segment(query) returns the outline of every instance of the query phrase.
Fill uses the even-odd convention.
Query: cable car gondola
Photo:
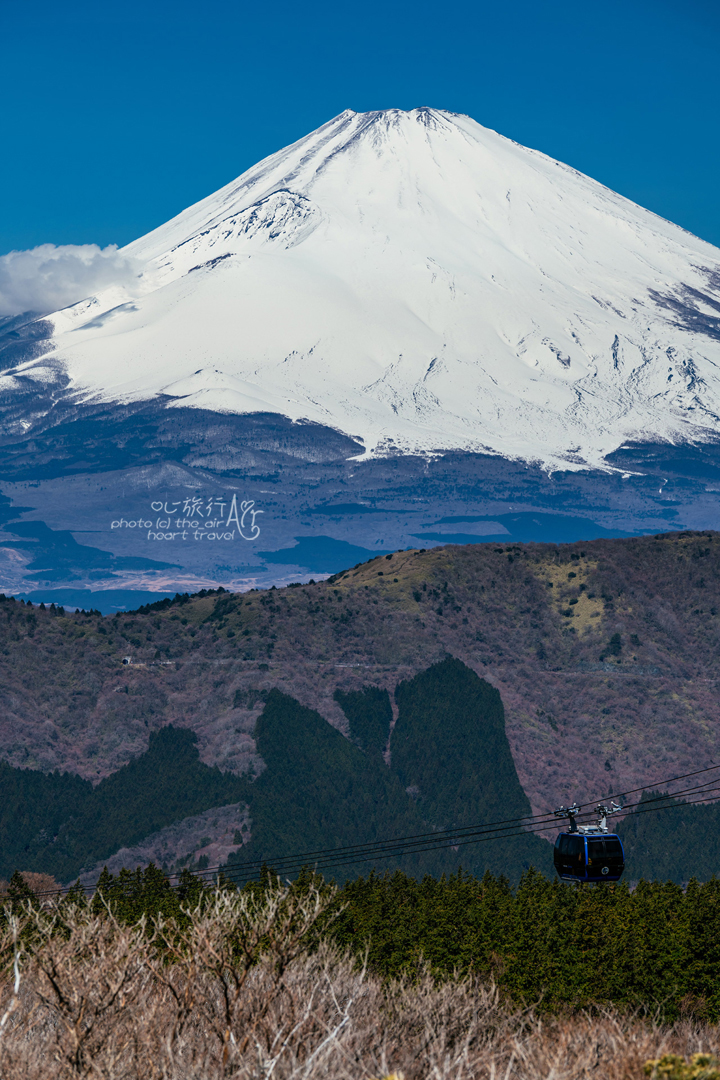
[[[601,804],[595,808],[599,819],[597,825],[578,826],[576,820],[580,808],[575,805],[555,811],[555,816],[569,818],[569,828],[557,836],[554,851],[554,863],[557,873],[563,880],[599,883],[619,881],[624,869],[624,850],[619,836],[608,832],[607,818],[610,814],[618,812],[622,808],[613,803],[609,808]]]

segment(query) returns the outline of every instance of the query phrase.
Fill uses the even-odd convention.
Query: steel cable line
[[[427,838],[407,851],[408,844],[392,843],[366,852],[343,848],[329,849],[312,864],[318,868],[358,862],[368,862],[378,858],[389,858],[402,855],[455,847],[470,843],[481,843],[487,840],[526,835],[530,832],[540,831],[557,823],[554,815],[534,822],[531,828],[520,827],[515,823],[525,819],[508,819],[508,823],[499,823],[494,826],[477,827],[471,832],[467,831],[462,835],[426,834]],[[194,876],[204,880],[211,877],[219,871],[227,881],[239,876],[246,876],[258,870],[267,862],[264,858],[236,865],[209,867],[191,872]],[[273,872],[288,874],[309,865],[305,854],[296,854],[273,860]],[[74,886],[69,886],[59,891],[68,893]],[[170,877],[178,877],[179,873],[172,873]]]
[[[477,834],[479,830],[484,832],[502,826],[528,822],[527,828],[539,819],[552,824],[558,823],[553,811],[545,814],[530,814],[488,823],[439,829],[428,833],[414,834],[355,845],[345,845],[340,847],[317,849],[282,857],[274,862],[279,864],[288,861],[295,862],[300,859],[322,858],[327,855],[338,855],[344,852],[362,854],[384,850],[390,845],[406,847],[418,847],[426,841],[439,841],[443,835],[451,838]],[[719,765],[657,781],[657,784],[670,784],[682,779],[720,769]],[[647,790],[648,784],[638,788],[618,793],[611,798],[617,798]],[[242,863],[242,867],[261,866],[266,860],[259,858]],[[197,872],[207,874],[224,868],[221,863]],[[594,807],[599,800],[595,799],[579,805],[577,810]],[[688,788],[669,797],[676,797],[694,789]],[[629,809],[638,803],[624,805],[623,810]],[[668,796],[657,796],[662,799]],[[585,814],[592,812],[588,809]]]
[[[460,836],[436,837],[415,845],[395,845],[365,853],[353,851],[348,853],[339,848],[336,854],[328,854],[315,860],[313,866],[317,869],[371,861],[447,848],[455,849],[470,844],[499,839],[507,839],[542,832],[550,825],[557,826],[557,818],[550,818],[534,822],[526,826],[509,825],[482,829]],[[287,856],[272,861],[272,870],[277,873],[292,873],[309,865],[307,861],[301,861],[302,857]],[[221,870],[225,879],[232,879],[239,876],[246,877],[262,865],[261,860],[235,865],[227,865]],[[634,813],[644,813],[676,808],[680,806],[709,804],[718,800],[714,797],[666,806],[647,807]],[[215,872],[208,869],[196,872],[199,876],[210,876]],[[637,806],[646,806],[646,802],[638,802],[622,808],[630,810]],[[710,791],[701,790],[697,794],[714,794]],[[720,787],[715,790],[720,796]]]
[[[693,802],[689,802],[677,803],[673,805],[650,807],[646,809],[641,809],[633,812],[632,817],[646,813],[655,812],[670,811],[700,805],[710,805],[720,801],[720,789],[718,789],[718,793],[711,798],[697,800]]]
[[[720,783],[720,778],[717,778],[702,785],[686,788],[673,793],[664,792],[645,799],[641,799],[635,802],[626,804],[621,808],[623,811],[652,802],[657,802],[666,799],[675,799],[683,796],[702,793],[712,789],[716,784]]]
[[[447,839],[441,843],[429,843],[419,851],[437,850],[448,846],[459,847],[471,844],[480,844],[500,839],[511,839],[541,831],[547,827],[541,822],[526,828],[520,828],[509,826],[502,830],[496,830],[494,835],[481,835],[476,838],[461,838],[457,844],[449,845]],[[342,865],[353,861],[366,862],[393,857],[398,852],[391,851],[384,853],[370,853],[367,857],[352,855],[334,859],[329,856],[322,862],[318,861],[312,868],[314,872],[322,868]],[[698,800],[694,803],[678,803],[665,807],[651,807],[635,812],[640,813],[657,812],[695,805],[711,805],[720,801],[720,794],[711,798]],[[248,878],[250,873],[240,873],[258,868],[249,864],[234,868],[220,867],[222,879],[234,883],[237,878]],[[75,886],[67,886],[57,890],[50,890],[34,894],[39,898],[43,896],[59,896],[68,894]],[[307,862],[297,862],[282,868],[282,873],[291,874],[309,868]],[[211,872],[209,867],[202,871],[189,871],[193,875],[209,885],[212,876],[206,882],[206,876]],[[95,886],[80,886],[85,891],[93,890]],[[281,871],[272,870],[279,875]],[[170,888],[179,888],[177,884]],[[179,875],[173,874],[171,878]]]
[[[336,855],[328,854],[315,860],[312,865],[317,867],[349,864],[422,853],[428,851],[448,848],[452,849],[470,843],[477,843],[512,836],[521,836],[545,829],[556,822],[555,818],[534,823],[532,827],[524,827],[513,824],[489,829],[478,830],[474,833],[467,833],[462,836],[449,836],[430,839],[414,845],[393,845],[367,852],[343,852],[341,848]],[[291,869],[309,865],[307,860],[301,861],[295,856],[287,856],[281,859],[272,860],[272,869],[277,872],[287,872]],[[231,864],[223,867],[222,872],[224,876],[256,870],[268,860],[259,860],[253,863]],[[210,873],[210,868],[197,872],[202,875]]]
[[[428,835],[426,839],[412,843],[397,841],[387,844],[377,844],[370,851],[353,849],[331,849],[318,856],[312,864],[317,868],[371,861],[372,858],[383,859],[391,857],[415,854],[446,848],[455,848],[472,843],[481,843],[487,840],[510,838],[543,831],[549,826],[557,826],[557,819],[554,814],[545,818],[535,815],[536,819],[523,826],[515,824],[524,819],[508,819],[508,823],[500,822],[493,826],[467,827],[463,830],[444,830],[445,836],[439,833]],[[717,778],[703,785],[688,788],[669,796],[665,794],[626,805],[621,810],[642,813],[675,807],[647,807],[647,802],[656,802],[686,794],[713,794],[712,786],[719,782]],[[286,856],[273,860],[272,869],[278,873],[289,873],[309,865],[299,856]],[[227,878],[246,875],[261,867],[266,860],[259,859],[236,865],[230,864],[222,868],[223,875]],[[676,805],[697,805],[714,802],[715,798],[682,802]],[[208,868],[196,872],[200,876],[212,875],[218,868]],[[633,809],[641,806],[647,808],[640,810]],[[720,794],[720,788],[713,789]]]
[[[367,862],[374,858],[382,859],[400,855],[464,846],[471,843],[481,843],[496,839],[504,839],[536,833],[557,825],[557,817],[553,814],[531,814],[495,822],[442,830],[356,845],[322,849],[282,857],[274,861],[273,869],[286,874],[308,866],[308,861],[315,855],[314,865],[327,867],[353,862]],[[229,866],[221,864],[190,872],[202,880],[219,871],[227,879],[259,869],[267,862],[265,858]],[[700,794],[720,780],[715,779],[670,795],[664,794],[623,806],[621,810],[626,811],[653,802],[695,792]],[[680,780],[720,769],[718,765],[657,781],[658,785],[670,784]],[[647,790],[645,786],[618,793],[615,798]],[[75,886],[70,886],[51,891],[46,895],[57,895],[68,892]],[[716,802],[715,798],[676,805],[693,805]],[[578,805],[577,809],[593,807],[599,800],[593,800]],[[640,813],[675,808],[670,806],[634,811]],[[169,877],[179,877],[176,872]],[[584,816],[592,811],[586,809]]]
[[[516,838],[542,831],[546,826],[542,824],[527,828],[515,829],[511,827],[504,831],[498,831],[495,835],[479,836],[475,838],[460,839],[456,845],[447,842],[430,844],[417,851],[430,851],[448,847],[457,848],[473,844],[480,844],[495,840]],[[315,871],[350,864],[354,861],[361,862],[377,861],[397,855],[395,851],[376,853],[366,857],[349,856],[319,860],[311,867]],[[712,804],[720,801],[720,794],[712,798],[699,800],[695,803],[687,803],[677,804],[666,807],[651,807],[636,812],[638,813],[649,813],[677,809],[684,806]],[[250,877],[245,867],[225,867],[221,873],[225,880],[233,881],[238,878]],[[281,872],[288,875],[309,868],[307,863],[297,863],[291,866],[286,865],[279,870],[273,865],[272,870],[279,876]]]
[[[339,854],[354,857],[392,848],[411,848],[433,842],[443,841],[449,844],[454,838],[489,831],[493,832],[500,828],[514,826],[525,821],[531,823],[538,819],[542,823],[550,824],[556,821],[553,815],[528,815],[480,825],[464,826],[440,829],[430,832],[353,845],[309,851],[281,857],[274,861],[279,863],[301,859],[323,858]],[[242,863],[243,867],[261,866],[266,861],[263,857]],[[197,872],[205,874],[224,868],[222,863]]]
[[[657,785],[659,786],[673,783],[677,781],[720,769],[720,764],[687,773],[657,781],[652,785],[645,784],[635,789],[631,789],[608,796],[614,798],[622,798],[629,795],[648,790],[649,787]],[[592,806],[599,801],[596,799],[579,805],[579,808]],[[714,781],[708,781],[709,784]]]
[[[545,814],[529,814],[514,818],[487,823],[441,829],[426,833],[414,834],[361,844],[313,850],[282,857],[274,861],[279,864],[291,860],[293,863],[300,859],[322,858],[327,855],[339,855],[346,852],[350,853],[365,854],[369,852],[385,850],[388,845],[407,847],[418,847],[427,841],[439,841],[444,835],[450,838],[472,835],[501,827],[527,822],[526,830],[539,820],[556,825],[557,821],[552,811]],[[656,782],[658,785],[670,784],[689,777],[720,769],[720,765],[716,765]],[[621,798],[634,793],[647,790],[648,784],[638,788],[618,793],[611,798]],[[266,860],[260,858],[242,863],[242,867],[261,866]],[[578,805],[578,810],[582,811],[584,807],[593,808],[599,800],[595,799]],[[221,863],[199,872],[210,873],[223,868]],[[688,788],[669,797],[676,797],[694,789]],[[633,803],[622,807],[623,811],[631,808],[640,803]],[[667,798],[666,794],[656,798]],[[589,808],[584,814],[593,812]]]
[[[489,839],[494,839],[496,834],[500,837],[509,829],[518,829],[518,823],[533,819],[533,814],[480,826],[468,826],[455,830],[447,829],[420,835],[419,839],[401,838],[369,844],[326,849],[316,852],[296,853],[273,860],[273,869],[287,874],[296,867],[307,866],[314,855],[314,865],[337,865],[357,860],[365,863],[376,857],[386,858],[416,851],[434,850],[455,845],[456,840],[490,834]],[[263,857],[232,866],[220,864],[200,870],[191,871],[193,875],[203,879],[221,871],[225,877],[259,870],[268,861]],[[554,815],[543,817],[536,815],[537,821],[530,821],[538,828],[545,828],[557,823]],[[176,872],[168,876],[176,878],[180,875]],[[512,835],[523,835],[522,829]],[[63,891],[68,891],[74,886],[68,886]]]
[[[536,814],[479,825],[451,828],[384,841],[319,850],[283,856],[272,860],[273,870],[278,873],[289,874],[312,863],[317,869],[356,863],[366,863],[374,859],[384,859],[422,853],[445,848],[454,848],[493,839],[511,838],[541,831],[557,825],[555,813],[544,815]],[[226,879],[250,876],[268,862],[266,858],[258,858],[238,864],[217,865],[192,872],[198,877],[210,880],[215,873],[221,871]],[[701,792],[719,781],[715,780],[684,789],[670,797]],[[685,777],[717,770],[720,766],[714,766],[659,782],[669,784]],[[626,804],[622,809],[628,811],[652,801],[664,800],[668,795],[660,795],[641,802]],[[629,794],[647,789],[639,788],[618,795]],[[595,804],[595,800],[580,805],[590,807]]]
[[[282,856],[273,861],[278,865],[289,861],[294,863],[301,859],[312,859],[313,855],[322,862],[329,858],[340,857],[344,859],[367,858],[378,852],[411,852],[415,850],[423,850],[429,843],[434,847],[451,846],[459,839],[503,831],[509,828],[519,828],[522,821],[529,820],[529,824],[545,827],[556,822],[554,815],[530,820],[529,814],[527,818],[509,819],[505,822],[491,824],[439,830],[435,833],[425,834],[422,839],[409,839],[399,838],[384,842],[376,842],[371,845],[363,846],[342,847],[315,852]],[[243,867],[261,866],[267,859],[260,858],[242,863]],[[207,867],[204,872],[209,872],[220,867]]]
[[[476,838],[461,839],[459,843],[451,846],[457,847],[488,842],[499,839],[511,839],[541,831],[545,826],[540,824],[536,826],[524,829],[508,829],[495,835],[483,836]],[[638,813],[649,813],[677,809],[683,806],[694,805],[710,805],[720,801],[720,795],[707,799],[699,800],[695,803],[685,803],[664,807],[650,807],[636,812]],[[238,878],[248,878],[249,874],[239,872],[247,867],[232,869],[222,868],[222,879],[235,884]],[[354,857],[348,857],[344,859],[327,859],[322,864],[318,863],[312,868],[315,873],[320,869],[351,863]],[[45,896],[55,897],[68,894],[75,886],[71,886],[56,890],[49,890],[34,894],[39,898]],[[373,860],[393,857],[397,853],[393,851],[356,858],[360,862],[369,862]],[[288,875],[308,868],[307,862],[284,867],[283,872]],[[213,878],[206,880],[209,869],[204,871],[191,871],[192,875],[209,884]],[[437,850],[448,846],[447,841],[443,843],[428,844],[422,851]],[[92,890],[96,886],[81,886],[85,892]],[[177,884],[170,888],[179,888]],[[273,872],[280,873],[273,868]]]

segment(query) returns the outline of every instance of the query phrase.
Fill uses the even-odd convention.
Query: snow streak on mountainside
[[[358,114],[347,111],[122,251],[143,269],[135,289],[113,288],[50,316],[54,330],[46,355],[21,365],[15,372],[47,382],[62,376],[78,400],[132,401],[162,395],[168,403],[226,412],[275,412],[323,423],[363,439],[369,454],[456,448],[535,460],[560,468],[592,467],[628,439],[709,440],[720,434],[720,251],[545,155],[522,147],[462,116],[429,109]]]

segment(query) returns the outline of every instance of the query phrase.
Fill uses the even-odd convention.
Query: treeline
[[[439,982],[469,974],[493,978],[509,1001],[552,1012],[612,1006],[625,1010],[647,1010],[669,1021],[684,1017],[713,1022],[720,1020],[720,881],[691,882],[685,890],[671,883],[641,882],[632,892],[626,885],[594,886],[562,884],[530,870],[513,890],[505,879],[486,874],[480,880],[462,872],[448,877],[416,880],[400,872],[351,880],[338,890],[317,933],[350,952],[374,974],[387,980],[422,977],[428,969]],[[159,913],[183,922],[189,909],[212,897],[214,888],[185,872],[176,888],[157,868],[103,875],[92,904],[99,915],[107,905],[127,924]],[[317,886],[328,893],[332,886],[307,870],[296,879],[291,888],[300,893]],[[277,886],[277,877],[265,868],[259,880],[245,885],[242,892],[261,893]],[[32,895],[17,874],[10,888],[10,905],[17,907]],[[234,889],[233,882],[221,879],[219,888]]]
[[[171,608],[187,604],[192,600],[223,594],[228,590],[221,586],[216,589],[203,589],[193,594],[185,593],[177,593],[172,597],[166,597],[161,600],[142,605],[135,609],[124,612],[125,616],[153,614],[165,611]]]

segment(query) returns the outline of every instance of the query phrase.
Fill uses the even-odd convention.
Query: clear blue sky
[[[516,140],[562,160],[720,246],[718,179],[720,160],[720,3],[716,0],[641,0],[417,2],[243,2],[220,0],[120,0],[113,4],[72,0],[6,0],[0,7],[0,93],[2,124],[0,183],[0,253],[44,243],[127,243],[225,183],[259,159],[293,141],[347,107],[357,110],[428,105],[462,112]]]

